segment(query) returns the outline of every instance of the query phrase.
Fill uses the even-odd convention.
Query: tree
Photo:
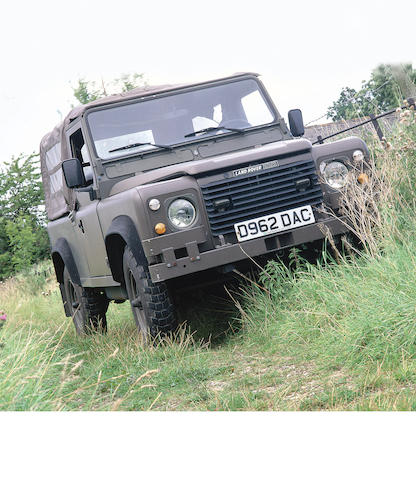
[[[126,92],[138,87],[145,85],[144,74],[132,73],[134,74],[122,74],[120,78],[115,80],[113,83],[116,88],[121,88],[121,92]]]
[[[120,92],[126,92],[145,84],[144,79],[144,74],[134,73],[132,74],[124,74],[112,81],[105,83],[103,79],[100,85],[93,81],[89,81],[82,78],[78,80],[78,84],[72,89],[75,97],[81,104],[85,104],[113,93]]]
[[[38,160],[39,154],[23,155],[23,154],[5,163],[3,168],[0,172],[0,278],[6,277],[17,271],[23,270],[40,259],[46,258],[49,254],[49,244],[45,227],[46,221],[44,207],[43,190]]]
[[[10,260],[14,270],[17,271],[25,270],[41,258],[45,258],[45,247],[47,247],[44,236],[45,229],[43,228],[34,221],[34,218],[26,215],[21,214],[13,221],[7,220],[5,223],[5,229],[7,234],[10,251]],[[41,239],[41,245],[38,243]]]
[[[411,64],[379,64],[371,73],[370,80],[362,82],[361,89],[357,91],[348,87],[344,87],[341,91],[339,98],[328,108],[327,115],[334,121],[344,119],[350,119],[383,112],[398,107],[404,99],[416,95],[416,71]]]
[[[43,221],[45,217],[42,207],[44,197],[39,164],[39,154],[34,153],[30,155],[21,154],[17,157],[12,157],[12,161],[4,163],[4,168],[0,172],[0,215],[9,219],[13,220],[22,215],[33,217]]]
[[[77,87],[73,87],[73,93],[75,97],[81,104],[85,104],[93,101],[103,96],[104,96],[103,90],[97,89],[95,86],[95,82],[90,82],[83,79],[79,79]]]

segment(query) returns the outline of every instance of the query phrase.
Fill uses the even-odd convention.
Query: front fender
[[[124,214],[115,218],[112,222],[105,236],[105,243],[109,266],[114,280],[120,283],[124,283],[123,266],[123,255],[125,246],[129,247],[139,265],[148,265],[148,263],[142,247],[141,240],[134,223],[132,219]]]
[[[350,137],[327,143],[314,145],[312,148],[312,153],[313,157],[316,161],[320,162],[321,159],[339,155],[345,155],[349,156],[352,161],[352,154],[354,150],[361,149],[364,153],[365,158],[368,159],[369,157],[369,151],[367,146],[365,142],[360,138],[355,136]]]
[[[337,210],[340,208],[340,200],[341,196],[340,192],[329,187],[323,179],[322,163],[332,160],[340,159],[352,168],[362,171],[367,168],[370,154],[366,144],[361,138],[354,136],[346,138],[325,144],[315,145],[312,148],[312,156],[316,164],[318,174],[321,179],[321,185],[325,204],[332,209]],[[362,150],[364,154],[364,159],[363,163],[357,164],[353,158],[353,152],[358,149]]]

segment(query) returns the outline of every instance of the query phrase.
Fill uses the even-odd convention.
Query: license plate
[[[240,242],[276,233],[310,224],[315,223],[315,219],[314,214],[310,205],[304,206],[260,217],[235,224],[234,226],[238,241]]]

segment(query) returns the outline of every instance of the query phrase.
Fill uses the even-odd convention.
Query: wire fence
[[[309,139],[313,144],[317,144],[333,138],[337,140],[346,136],[351,135],[350,131],[355,130],[354,133],[364,138],[369,136],[373,137],[376,134],[380,140],[384,137],[391,133],[395,125],[399,119],[399,111],[395,109],[376,115],[349,120],[345,120],[317,125],[310,125],[305,127],[305,138]],[[409,98],[400,109],[415,108],[415,98]]]

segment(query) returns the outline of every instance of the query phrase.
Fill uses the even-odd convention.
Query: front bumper
[[[343,217],[335,218],[331,217],[320,220],[314,224],[283,232],[276,235],[259,238],[236,244],[229,244],[204,252],[200,252],[198,246],[205,238],[205,233],[202,227],[193,230],[193,239],[185,244],[188,256],[177,259],[175,255],[174,247],[166,248],[161,251],[164,262],[149,266],[151,277],[154,282],[159,282],[239,261],[302,244],[307,243],[324,238],[330,232],[333,236],[345,233],[349,230]],[[154,253],[151,246],[153,238],[142,242],[146,253]]]

